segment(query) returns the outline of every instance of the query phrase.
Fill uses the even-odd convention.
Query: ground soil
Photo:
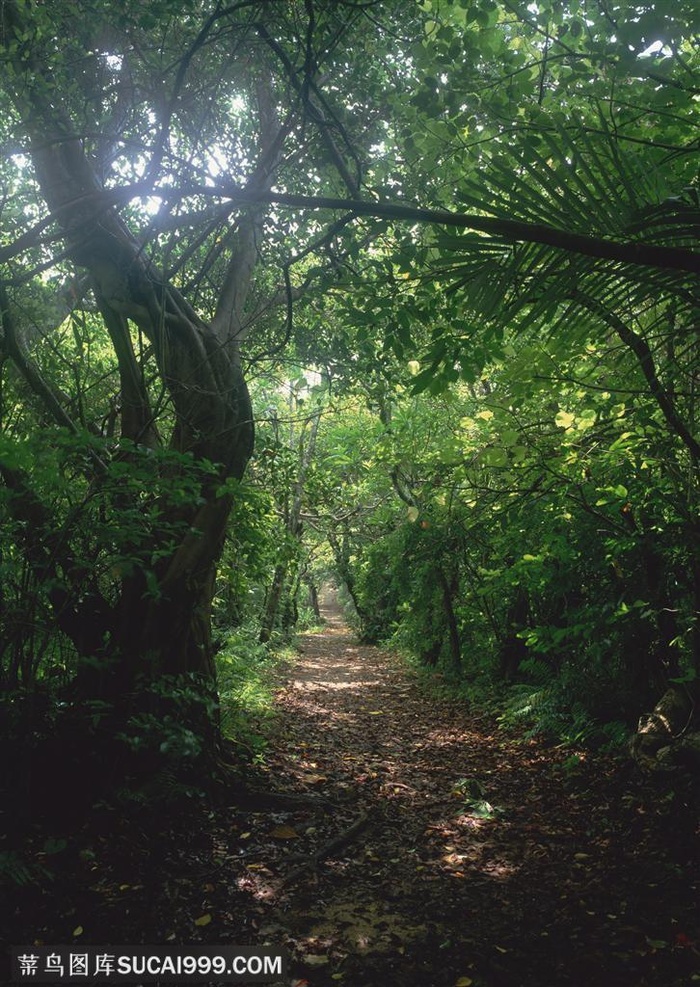
[[[267,945],[288,948],[293,961],[284,987],[567,987],[681,987],[700,980],[696,793],[690,781],[644,778],[625,760],[578,752],[504,732],[494,720],[470,710],[464,701],[438,697],[392,653],[359,644],[345,625],[333,598],[325,599],[325,629],[300,637],[298,660],[280,687],[267,755],[255,778],[258,789],[291,796],[269,805],[247,805],[231,791],[215,807],[205,804],[164,819],[137,805],[129,817],[106,807],[81,827],[48,846],[32,835],[47,878],[16,889],[8,911],[10,938],[14,943],[152,943]]]

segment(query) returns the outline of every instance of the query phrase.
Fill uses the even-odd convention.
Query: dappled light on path
[[[43,841],[37,848],[42,864],[61,871],[60,894],[21,893],[7,929],[16,941],[69,942],[80,927],[82,943],[137,942],[286,947],[292,956],[291,977],[273,987],[686,987],[699,975],[698,874],[691,789],[672,802],[653,782],[629,771],[626,763],[503,733],[496,722],[426,688],[414,671],[389,651],[358,643],[331,600],[326,602],[327,625],[300,638],[298,658],[280,683],[266,752],[240,788],[225,784],[215,805],[188,796],[179,812],[154,814],[148,803],[126,814],[106,809],[49,860]]]
[[[359,643],[344,624],[333,599],[325,598],[325,629],[301,637],[298,660],[277,700],[281,713],[268,759],[269,776],[290,791],[328,799],[335,808],[328,814],[300,811],[291,819],[295,834],[288,856],[281,847],[267,875],[280,881],[278,901],[263,928],[284,940],[294,953],[300,981],[316,987],[342,983],[356,987],[451,987],[458,982],[491,987],[610,984],[672,983],[668,969],[692,968],[691,958],[649,947],[647,941],[671,942],[674,930],[646,876],[630,864],[627,833],[642,795],[631,790],[620,793],[614,765],[601,761],[593,766],[563,750],[552,750],[535,741],[510,738],[482,717],[471,721],[466,704],[425,694],[413,673],[393,654]],[[677,907],[672,921],[687,925],[682,908]]]

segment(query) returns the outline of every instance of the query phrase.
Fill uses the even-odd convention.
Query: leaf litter
[[[700,980],[700,933],[698,918],[697,791],[679,782],[676,789],[636,774],[628,762],[583,752],[574,762],[569,751],[506,734],[484,716],[472,717],[465,702],[427,696],[416,677],[393,654],[357,643],[332,607],[324,631],[303,636],[299,659],[277,696],[278,711],[258,786],[290,798],[289,807],[243,812],[233,793],[218,806],[202,805],[163,819],[136,810],[127,818],[105,809],[67,837],[65,847],[52,858],[52,880],[17,889],[8,924],[8,941],[59,944],[80,933],[80,943],[162,943],[285,946],[293,956],[290,985],[363,987],[575,987],[596,982],[621,987],[684,987]]]

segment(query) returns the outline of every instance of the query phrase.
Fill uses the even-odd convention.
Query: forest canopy
[[[149,775],[167,755],[186,765],[221,756],[221,734],[235,736],[239,719],[225,700],[233,661],[266,646],[312,609],[320,583],[335,578],[366,640],[391,640],[423,666],[438,669],[469,695],[496,695],[506,713],[568,738],[619,741],[662,696],[666,705],[643,744],[647,756],[686,740],[695,709],[700,661],[698,486],[700,198],[698,179],[700,68],[697,3],[428,0],[419,3],[285,0],[131,2],[7,0],[0,10],[0,310],[0,678],[6,735],[33,737],[28,755],[42,761],[49,738],[64,737],[74,756],[109,757]]]

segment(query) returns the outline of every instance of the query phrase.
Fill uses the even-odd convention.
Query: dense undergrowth
[[[273,713],[275,690],[279,683],[280,675],[293,659],[295,653],[293,642],[288,636],[279,636],[268,645],[259,643],[259,628],[254,625],[244,625],[229,633],[217,656],[217,673],[221,710],[221,726],[224,739],[238,749],[242,757],[255,760],[265,753],[265,725]]]

